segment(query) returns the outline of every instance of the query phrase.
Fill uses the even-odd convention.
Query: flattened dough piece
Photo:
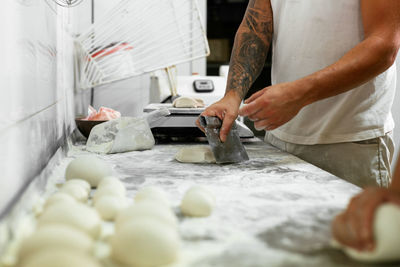
[[[182,96],[174,100],[173,105],[173,107],[182,108],[197,108],[204,107],[205,105],[203,100],[198,98],[194,98],[185,96]]]
[[[340,244],[336,241],[333,242],[335,247],[336,246],[343,249],[345,253],[356,260],[370,263],[379,262],[388,262],[400,260],[400,208],[398,205],[390,204],[382,204],[377,210],[375,214],[374,223],[373,227],[376,245],[375,249],[373,251],[369,252],[358,251]]]
[[[189,147],[184,147],[179,150],[175,156],[175,159],[180,162],[185,163],[215,163],[216,161],[214,156],[209,146],[187,146]]]

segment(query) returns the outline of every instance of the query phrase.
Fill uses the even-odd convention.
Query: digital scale
[[[157,121],[155,126],[152,129],[153,135],[156,137],[168,136],[169,137],[205,137],[204,133],[200,130],[198,128],[195,123],[198,117],[206,108],[177,108],[173,107],[171,103],[154,103],[150,104],[144,108],[144,112],[151,112],[163,108],[167,108],[171,114]],[[245,124],[238,120],[236,120],[239,136],[242,138],[250,138],[255,137],[253,133]]]

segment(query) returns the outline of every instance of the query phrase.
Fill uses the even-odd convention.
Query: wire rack
[[[209,55],[209,47],[196,0],[122,0],[119,4],[94,24],[83,34],[76,39],[79,57],[80,88],[85,89],[124,79],[189,61]]]

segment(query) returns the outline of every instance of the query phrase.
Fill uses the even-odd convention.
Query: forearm
[[[400,193],[400,157],[398,157],[397,162],[395,169],[394,176],[393,174],[392,182],[389,188],[392,190],[398,192],[396,193]]]
[[[250,0],[246,13],[240,26],[236,34],[230,62],[226,94],[232,93],[242,100],[251,86],[262,70],[264,66],[269,48],[272,39],[273,27],[272,9],[269,0]]]
[[[375,77],[390,67],[393,63],[398,49],[395,45],[386,43],[384,40],[378,37],[371,37],[366,39],[347,53],[339,60],[335,63],[321,70],[294,82],[297,83],[295,87],[298,92],[292,92],[301,97],[304,105],[323,99],[343,93],[361,85]]]

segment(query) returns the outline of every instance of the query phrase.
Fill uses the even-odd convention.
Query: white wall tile
[[[0,13],[0,23],[1,63],[0,69],[1,77],[0,104],[3,119],[0,124],[0,168],[2,172],[0,179],[0,218],[13,201],[24,189],[27,185],[43,168],[69,132],[72,122],[73,75],[72,68],[72,40],[64,31],[68,10],[59,10],[58,15],[42,0],[19,1],[9,0],[4,0]]]

